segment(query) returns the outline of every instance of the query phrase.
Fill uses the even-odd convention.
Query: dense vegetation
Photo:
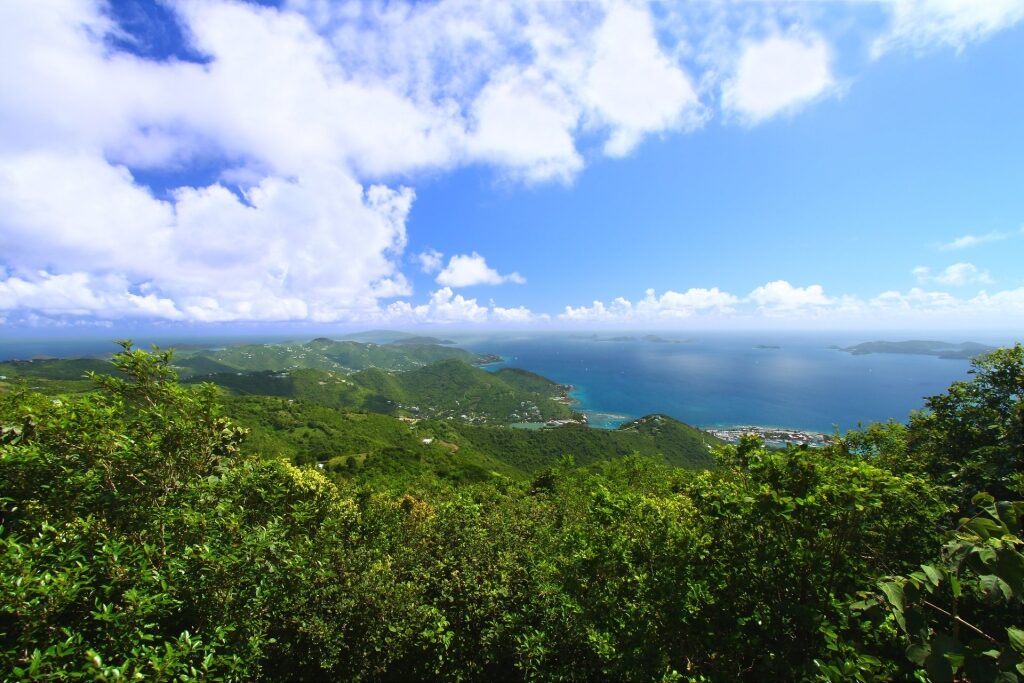
[[[496,357],[480,356],[461,349],[438,344],[431,338],[411,338],[388,344],[365,343],[318,338],[306,343],[276,344],[256,344],[233,346],[217,350],[201,350],[187,353],[175,360],[176,369],[184,376],[205,375],[228,372],[249,371],[281,371],[302,368],[311,368],[341,372],[349,372],[371,368],[382,368],[388,370],[407,370],[444,360],[457,360],[467,363],[494,361]]]
[[[330,407],[277,397],[226,397],[211,385],[178,385],[167,354],[126,350],[114,358],[117,375],[94,375],[99,391],[56,397],[21,389],[0,393],[0,665],[13,679],[56,680],[83,678],[358,680],[428,679],[635,680],[1016,680],[1024,674],[1022,516],[1022,459],[1024,455],[1024,349],[1019,346],[978,359],[973,380],[957,383],[906,424],[873,425],[824,449],[766,450],[756,439],[717,448],[713,467],[682,469],[648,456],[622,454],[612,436],[603,459],[574,437],[596,431],[570,427],[547,431],[566,441],[539,457],[502,456],[501,449],[540,449],[531,432],[424,420],[413,425],[379,413],[340,415]],[[696,436],[666,418],[651,417],[617,431],[663,450]],[[318,431],[346,457],[308,458],[301,445]],[[481,446],[488,429],[523,439]]]
[[[490,373],[457,360],[447,360],[402,372],[391,372],[374,367],[347,375],[330,371],[303,369],[281,372],[226,373],[207,376],[202,380],[215,383],[239,395],[262,395],[292,398],[340,409],[439,419],[452,419],[483,424],[579,419],[569,407],[556,399],[565,393],[565,388],[547,380],[542,384],[516,370],[504,369]]]
[[[664,416],[647,417],[639,426],[633,422],[617,430],[593,429],[577,426],[532,430],[503,427],[486,427],[445,420],[398,420],[385,415],[338,411],[313,402],[288,400],[266,396],[225,397],[225,411],[250,432],[241,449],[254,455],[282,456],[299,465],[318,463],[336,475],[363,480],[372,478],[389,486],[406,485],[411,478],[438,476],[456,483],[486,479],[491,471],[522,480],[556,461],[561,455],[572,454],[579,465],[637,453],[677,466],[702,468],[714,463],[708,446],[722,443],[704,432]]]

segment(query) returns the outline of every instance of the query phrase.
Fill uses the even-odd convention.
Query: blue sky
[[[1023,330],[1024,320],[1024,0],[957,1],[643,4],[625,2],[488,4],[141,2],[44,1],[0,7],[0,331],[87,326],[342,326],[570,327]]]

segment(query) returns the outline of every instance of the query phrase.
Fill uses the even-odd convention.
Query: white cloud
[[[123,285],[122,297],[141,285],[159,299],[170,299],[187,318],[201,321],[305,319],[338,320],[355,311],[375,308],[377,298],[407,294],[408,288],[394,261],[405,245],[405,219],[414,198],[412,191],[373,186],[365,190],[341,171],[328,169],[293,180],[268,177],[240,198],[221,185],[178,189],[169,200],[159,200],[133,182],[129,173],[93,156],[73,157],[44,153],[0,156],[0,213],[5,223],[0,235],[0,251],[8,260],[8,276],[39,285],[38,270],[54,275],[91,273],[77,284],[89,289],[112,278]],[[25,294],[20,301],[7,300],[7,308],[38,308],[38,301],[20,287],[9,290]],[[123,317],[133,310],[123,306],[113,306],[96,314]],[[109,287],[94,294],[111,297]]]
[[[984,290],[968,301],[969,307],[973,310],[1020,316],[1024,315],[1024,287],[1001,291],[990,295]]]
[[[701,313],[707,314],[726,315],[734,313],[734,306],[740,302],[738,297],[715,288],[710,289],[700,288],[691,288],[684,292],[668,290],[659,297],[653,289],[646,289],[644,298],[635,304],[622,297],[615,298],[609,306],[600,301],[594,301],[591,306],[583,306],[577,307],[567,306],[558,317],[565,320],[586,321],[633,322],[666,320],[686,318]]]
[[[833,90],[835,82],[831,69],[831,49],[824,39],[814,34],[800,37],[773,36],[762,41],[749,43],[744,47],[732,78],[723,85],[722,106],[750,123],[756,123],[805,104]]]
[[[487,265],[485,258],[474,251],[471,255],[456,255],[451,257],[448,264],[436,277],[436,282],[447,287],[467,287],[479,285],[497,285],[509,282],[520,284],[524,284],[525,280],[522,276],[515,272],[503,276]]]
[[[663,53],[657,41],[651,16],[647,10],[624,4],[617,4],[609,11],[596,35],[593,61],[587,73],[583,93],[586,103],[598,119],[611,127],[612,132],[604,147],[609,156],[623,156],[629,153],[647,133],[672,129],[684,123],[697,124],[700,120],[700,109],[697,95],[687,74]]]
[[[0,3],[0,240],[0,308],[6,321],[51,316],[157,317],[201,321],[252,320],[357,320],[383,315],[387,300],[407,295],[406,221],[416,194],[409,188],[371,184],[368,180],[487,163],[502,176],[530,182],[570,182],[582,171],[593,143],[612,157],[628,153],[646,137],[700,126],[710,114],[699,98],[722,87],[722,106],[748,123],[762,121],[835,91],[831,51],[826,39],[808,28],[812,11],[760,5],[750,11],[757,19],[736,22],[736,8],[683,8],[703,18],[689,26],[668,25],[675,10],[622,3],[334,3],[293,0],[282,9],[221,0],[172,2],[191,49],[205,56],[204,65],[177,59],[152,60],[117,50],[107,38],[119,30],[99,1],[35,0],[30,3]],[[974,40],[1020,20],[1020,2],[959,3],[948,0],[894,5],[893,45]],[[486,306],[452,293],[450,287],[523,281],[517,273],[500,274],[475,253],[453,257],[442,271],[441,253],[428,251],[413,258],[443,286],[423,309],[405,301],[392,304],[417,319],[522,320],[534,315],[525,308]],[[746,302],[719,289],[696,289],[566,310],[618,319],[669,319],[742,310]],[[771,283],[755,291],[765,312],[843,307],[845,298],[828,299],[817,285],[803,289]],[[195,169],[221,168],[219,178],[153,190],[140,183],[144,169],[190,180]],[[978,270],[942,272],[933,282],[986,283],[991,277]]]
[[[497,322],[526,323],[531,322],[537,318],[530,310],[522,306],[511,308],[506,308],[495,306],[492,301],[490,312],[491,319]]]
[[[622,154],[646,135],[693,124],[698,104],[687,75],[658,43],[649,11],[633,6],[486,5],[342,6],[300,1],[285,10],[233,2],[185,0],[173,5],[191,49],[205,56],[204,65],[176,59],[156,61],[113,49],[106,38],[120,30],[99,4],[74,0],[0,4],[0,260],[10,268],[8,290],[24,293],[14,309],[34,305],[21,282],[43,286],[34,273],[43,270],[53,277],[87,273],[80,285],[94,290],[111,275],[129,294],[144,285],[186,318],[204,321],[251,319],[341,319],[377,309],[381,300],[410,291],[400,269],[412,189],[363,186],[360,179],[482,162],[493,164],[505,175],[529,181],[570,181],[585,165],[575,136],[596,130],[608,135],[608,153]],[[155,193],[137,182],[141,169],[187,173],[194,163],[223,168],[220,181]],[[478,258],[463,256],[449,265],[440,284],[522,282],[519,274],[499,275]],[[109,306],[109,315],[130,315],[131,307]]]
[[[430,274],[437,272],[442,269],[443,261],[443,254],[435,249],[430,249],[416,255],[415,259],[419,262],[422,272]]]
[[[644,299],[635,305],[636,316],[642,318],[651,317],[688,317],[699,312],[713,311],[717,313],[731,313],[739,300],[736,296],[722,291],[716,287],[711,289],[699,288],[691,288],[683,292],[668,290],[658,297],[653,289],[646,290]]]
[[[940,310],[947,311],[960,307],[960,300],[946,292],[928,291],[914,287],[905,294],[895,290],[886,291],[871,299],[869,303],[873,308],[885,311],[919,312]]]
[[[939,246],[940,250],[957,250],[969,248],[981,244],[1007,239],[1010,235],[1004,232],[989,232],[989,233],[978,235],[969,234],[961,236]]]
[[[876,40],[872,48],[873,55],[877,57],[893,49],[905,47],[921,49],[934,45],[945,45],[959,50],[964,48],[968,43],[981,40],[1001,30],[1011,27],[1024,19],[1024,3],[1020,0],[894,0],[889,3],[891,15],[891,26],[889,32]]]
[[[993,280],[988,270],[981,270],[971,263],[961,262],[950,265],[940,272],[933,275],[928,267],[920,266],[913,268],[912,273],[921,284],[934,283],[952,286],[962,286],[972,284],[991,284]]]
[[[534,68],[523,72],[510,68],[499,74],[486,86],[474,103],[471,115],[475,125],[466,143],[470,153],[480,159],[508,167],[512,173],[530,181],[560,180],[567,183],[583,167],[583,160],[576,150],[573,135],[579,116],[579,111],[560,88],[548,82]]]
[[[835,304],[836,300],[825,295],[824,291],[821,285],[816,284],[805,287],[795,287],[785,280],[776,280],[756,288],[749,294],[749,299],[756,304],[762,312],[769,314],[781,314],[794,313],[829,306]]]
[[[412,306],[405,302],[395,302],[389,305],[385,311],[385,317],[391,321],[401,321],[437,323],[464,322],[482,322],[487,320],[488,314],[487,307],[479,305],[476,299],[468,299],[461,295],[455,295],[450,287],[444,287],[432,293],[429,303],[417,306]]]
[[[476,298],[467,298],[460,294],[455,294],[450,287],[443,287],[432,293],[429,301],[425,304],[415,306],[404,301],[393,302],[381,311],[364,318],[364,320],[390,323],[415,324],[481,323],[488,321],[503,324],[525,323],[546,319],[548,316],[537,316],[525,307],[506,308],[498,307],[492,301],[489,306],[480,305]]]
[[[121,277],[114,275],[98,278],[87,273],[79,272],[55,275],[42,271],[29,280],[18,277],[6,277],[0,281],[0,311],[25,308],[37,311],[49,316],[84,316],[100,314],[111,317],[134,317],[179,320],[185,317],[172,301],[152,294],[130,292],[128,282]]]

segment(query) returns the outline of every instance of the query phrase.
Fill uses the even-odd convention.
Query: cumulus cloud
[[[5,310],[29,310],[41,300],[28,291],[51,291],[65,275],[98,300],[129,300],[144,287],[168,315],[200,321],[351,318],[378,309],[382,300],[410,292],[400,267],[406,240],[405,222],[415,196],[412,189],[363,184],[362,179],[483,162],[526,182],[570,181],[585,165],[576,138],[585,133],[605,136],[607,154],[623,155],[647,135],[697,124],[700,106],[688,75],[659,43],[648,8],[614,3],[604,6],[461,4],[343,6],[299,1],[275,8],[225,1],[175,3],[172,8],[192,53],[204,60],[152,59],[115,48],[109,37],[126,35],[99,3],[69,0],[0,5],[0,128],[0,263],[7,265]],[[500,275],[476,255],[454,257],[437,281],[449,286],[524,281],[518,274]],[[189,179],[192,166],[221,169],[219,180],[153,190],[138,181],[142,171],[153,170]],[[440,253],[428,252],[415,260],[430,273],[441,269]],[[133,316],[131,304],[96,308],[95,315]],[[45,309],[85,311],[88,305]]]
[[[968,321],[984,326],[1005,325],[1006,318],[1024,316],[1024,287],[990,293],[983,290],[972,296],[962,297],[943,291],[914,287],[907,291],[888,290],[867,299],[847,294],[828,296],[819,285],[796,287],[783,280],[776,280],[756,288],[746,297],[742,298],[717,289],[692,289],[682,293],[668,291],[660,296],[648,289],[643,299],[635,303],[620,296],[607,303],[599,300],[583,306],[566,306],[557,319],[568,324],[593,324],[615,326],[635,326],[698,325],[711,320],[714,324],[753,326],[820,324],[826,321],[830,326],[855,328],[881,324],[904,325],[915,322],[937,325],[962,324]]]
[[[0,311],[18,308],[27,308],[52,316],[84,316],[100,314],[104,316],[150,318],[180,320],[186,317],[171,300],[159,297],[151,293],[131,292],[129,283],[122,277],[115,275],[97,277],[84,272],[77,272],[55,275],[42,270],[29,280],[14,276],[0,280]]]
[[[1017,0],[893,0],[889,5],[891,16],[891,25],[888,33],[878,38],[873,45],[872,52],[876,57],[896,48],[922,49],[935,45],[944,45],[960,50],[969,43],[983,39],[999,31],[1013,26],[1024,19],[1024,2]]]
[[[974,310],[978,311],[993,312],[1001,314],[1024,315],[1024,286],[1016,289],[1000,291],[990,295],[984,290],[969,300],[968,305]]]
[[[507,167],[511,173],[530,181],[560,180],[566,183],[583,167],[583,160],[576,149],[573,135],[580,113],[561,88],[545,81],[534,68],[521,73],[512,67],[495,77],[480,94],[473,105],[471,117],[475,125],[467,141],[468,151],[478,158]]]
[[[794,313],[829,306],[836,303],[835,299],[826,296],[821,285],[815,284],[804,287],[796,287],[784,280],[776,280],[756,288],[749,294],[749,299],[756,304],[762,312],[770,314],[779,314]]]
[[[963,324],[967,322],[983,325],[1001,327],[1005,325],[1008,318],[1018,318],[1024,314],[1024,288],[1000,291],[990,294],[984,290],[970,297],[958,297],[947,292],[931,290],[915,287],[906,292],[886,291],[868,301],[872,320],[891,320],[903,324],[916,320],[936,324]]]
[[[981,244],[1008,239],[1010,235],[1004,232],[989,232],[989,233],[978,235],[969,234],[961,236],[939,246],[940,250],[958,250],[973,247]]]
[[[415,258],[420,265],[422,272],[430,274],[440,271],[443,265],[443,254],[435,249],[430,249],[416,255]]]
[[[531,322],[539,318],[546,319],[546,316],[536,316],[528,309],[522,306],[511,308],[506,308],[495,306],[492,301],[490,312],[491,319],[497,322],[522,323],[526,323]]]
[[[921,284],[932,283],[953,286],[962,286],[972,284],[991,284],[993,281],[989,271],[979,269],[973,263],[961,262],[950,265],[938,273],[933,274],[929,267],[919,266],[913,269],[912,273]]]
[[[832,60],[830,46],[819,35],[801,36],[772,36],[762,41],[747,43],[739,58],[733,77],[724,84],[722,95],[723,107],[749,122],[756,123],[805,104],[831,91],[835,85],[831,64]]]
[[[740,302],[739,298],[715,287],[710,289],[700,288],[691,288],[683,292],[668,290],[658,297],[654,289],[646,289],[644,298],[634,303],[622,297],[616,297],[609,306],[600,301],[595,301],[589,306],[567,306],[559,316],[563,320],[586,321],[602,321],[623,322],[668,320],[686,318],[699,313],[729,314],[734,312],[734,306]]]
[[[406,256],[406,224],[416,196],[411,188],[370,181],[489,163],[501,176],[528,182],[572,182],[594,154],[621,157],[651,136],[697,128],[711,115],[708,94],[722,90],[722,106],[748,125],[769,119],[835,91],[831,49],[825,37],[767,4],[752,10],[758,21],[736,21],[735,6],[711,12],[686,6],[706,23],[674,22],[675,9],[627,3],[327,3],[316,0],[287,0],[281,8],[221,0],[170,3],[190,53],[203,59],[150,58],[116,48],[124,33],[100,1],[37,0],[0,4],[0,315],[6,321],[46,317],[143,317],[198,321],[265,320],[368,320],[390,311],[417,319],[526,320],[535,315],[522,307],[485,306],[451,292],[451,288],[524,281],[518,273],[500,274],[475,252],[453,256],[445,267],[439,251]],[[1020,20],[1020,2],[915,1],[892,5],[893,29],[887,45],[954,44],[977,39]],[[748,302],[718,289],[694,289],[565,310],[570,315],[654,320],[741,310]],[[769,283],[748,298],[766,312],[823,308],[829,300],[817,285],[802,289]],[[425,305],[388,301],[411,294],[402,267],[413,263],[436,277],[440,288]],[[937,274],[933,282],[986,283],[986,271]],[[180,178],[179,187],[146,186],[144,177]]]
[[[75,281],[80,288],[104,286],[93,295],[110,297],[110,282],[120,283],[122,299],[139,287],[161,300],[169,299],[186,318],[205,322],[239,320],[339,320],[351,312],[375,307],[377,298],[407,294],[409,288],[394,261],[405,245],[405,219],[415,196],[410,189],[393,190],[380,185],[364,188],[341,171],[329,168],[292,180],[269,176],[240,197],[220,184],[176,190],[164,201],[134,183],[129,172],[93,156],[72,157],[45,153],[0,156],[0,210],[5,226],[0,235],[0,250],[9,261],[9,276],[46,288],[42,270],[50,276],[88,272],[95,276]],[[27,296],[5,302],[7,308],[37,308],[37,300]],[[131,313],[131,308],[112,306],[95,312],[117,318]]]
[[[582,95],[596,119],[610,127],[612,132],[603,149],[609,156],[622,156],[629,153],[646,134],[686,125],[695,125],[700,122],[701,110],[696,92],[687,73],[665,55],[658,43],[650,14],[646,10],[620,3],[610,10],[596,34],[593,60],[587,72]]]
[[[479,285],[497,285],[509,282],[519,284],[525,284],[525,279],[516,272],[505,275],[500,274],[495,270],[487,265],[485,258],[474,251],[471,255],[456,255],[451,257],[447,266],[436,276],[436,282],[447,287],[467,287]]]
[[[383,322],[409,324],[429,324],[480,323],[489,321],[497,323],[526,323],[547,318],[544,316],[537,316],[525,307],[503,308],[495,305],[492,301],[489,306],[482,305],[474,298],[467,298],[460,294],[455,294],[450,287],[443,287],[432,293],[428,302],[421,305],[413,305],[404,301],[393,302],[382,311],[368,319]]]

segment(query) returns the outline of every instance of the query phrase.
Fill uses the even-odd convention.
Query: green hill
[[[458,360],[468,363],[482,363],[490,361],[495,357],[477,355],[462,349],[431,343],[418,343],[408,340],[393,344],[362,343],[355,341],[337,341],[325,338],[317,338],[307,343],[263,344],[243,345],[214,350],[202,350],[177,354],[173,364],[183,378],[226,372],[284,371],[305,368],[349,372],[375,367],[391,370],[409,370],[443,360]]]
[[[456,482],[479,481],[498,475],[521,479],[558,462],[562,457],[570,454],[579,465],[588,465],[639,453],[675,466],[693,469],[710,467],[714,464],[708,448],[723,443],[708,434],[662,415],[640,418],[657,424],[657,432],[628,427],[617,430],[600,430],[580,425],[537,430],[475,425],[446,420],[410,420],[381,414],[345,412],[306,401],[266,396],[235,396],[226,398],[226,412],[251,432],[244,447],[253,453],[268,456],[284,456],[298,464],[319,463],[329,474],[401,488],[413,480],[429,481],[434,476]]]
[[[637,421],[658,422],[657,431],[631,427],[632,423],[613,431],[573,425],[549,429],[531,430],[458,424],[452,425],[452,429],[476,451],[498,458],[524,472],[532,472],[552,464],[563,455],[572,455],[577,464],[584,465],[621,457],[635,453],[652,457],[674,466],[695,469],[712,467],[714,462],[709,449],[724,443],[709,434],[666,416],[648,416]]]
[[[7,361],[0,364],[0,388],[24,385],[35,391],[49,394],[68,393],[75,393],[92,390],[95,385],[85,377],[87,372],[109,373],[112,369],[109,360],[90,358],[83,359],[52,359]]]
[[[655,414],[642,417],[621,426],[617,431],[622,434],[636,434],[651,440],[655,451],[662,454],[668,464],[684,467],[711,467],[712,461],[708,453],[708,445],[721,446],[723,442],[704,431],[665,415]]]
[[[469,421],[480,424],[531,422],[574,419],[575,413],[560,398],[564,396],[565,387],[524,371],[490,373],[458,360],[447,360],[403,372],[395,372],[372,368],[350,374],[314,369],[241,373],[223,373],[193,378],[193,381],[211,381],[239,395],[269,395],[309,401],[333,408],[428,418]]]

